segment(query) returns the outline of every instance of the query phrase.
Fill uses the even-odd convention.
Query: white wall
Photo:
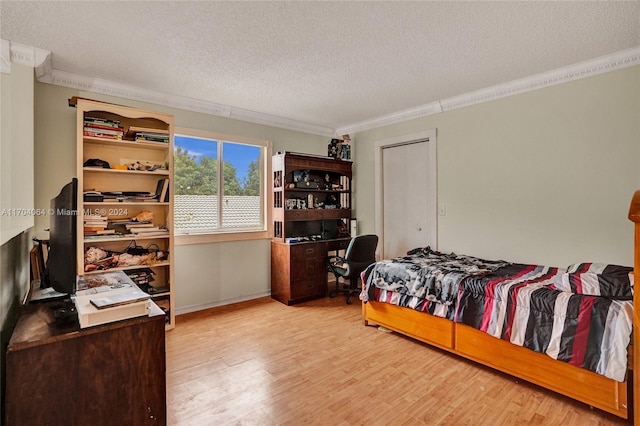
[[[33,226],[34,222],[34,215],[31,211],[34,206],[34,136],[33,132],[34,118],[34,72],[33,67],[11,63],[11,69],[9,74],[1,73],[0,99],[0,244],[4,244],[10,239]]]
[[[36,83],[36,206],[47,208],[50,200],[76,172],[75,157],[75,128],[76,110],[67,106],[67,100],[74,95],[173,114],[175,126],[271,140],[273,144],[273,153],[286,150],[319,154],[325,154],[328,138],[194,112],[111,97],[40,83]],[[184,245],[175,245],[175,281],[174,285],[177,313],[205,308],[266,295],[270,293],[270,240],[257,240],[253,241]],[[48,218],[36,217],[36,234],[41,233],[48,224]]]
[[[20,303],[29,289],[29,251],[31,247],[30,232],[34,216],[25,211],[33,207],[33,101],[34,72],[32,67],[4,62],[9,73],[0,73],[0,382],[4,382],[5,351],[17,317]],[[3,209],[25,209],[24,213],[2,213]],[[0,417],[4,418],[3,406],[0,410]],[[4,398],[0,390],[0,400]]]
[[[438,216],[439,249],[494,259],[562,266],[578,261],[599,261],[633,265],[633,227],[627,216],[631,196],[640,184],[640,67],[636,66],[543,89],[355,134],[356,212],[361,233],[374,232],[374,144],[377,140],[437,128],[438,204],[446,206],[446,216]]]

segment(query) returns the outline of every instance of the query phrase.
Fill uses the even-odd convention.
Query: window
[[[231,239],[267,238],[268,211],[266,199],[269,192],[265,186],[270,167],[271,150],[269,141],[245,138],[186,129],[177,129],[174,139],[174,229],[178,242],[219,241]],[[193,238],[181,238],[186,235]]]

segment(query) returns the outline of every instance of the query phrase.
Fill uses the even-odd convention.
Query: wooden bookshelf
[[[170,253],[168,258],[151,264],[116,266],[108,270],[132,271],[136,269],[150,268],[154,273],[153,287],[169,289],[165,292],[153,294],[154,300],[161,299],[165,302],[160,304],[166,312],[166,328],[171,329],[175,325],[173,256],[174,247],[173,224],[173,116],[166,114],[81,98],[73,98],[69,105],[77,107],[77,174],[79,187],[78,202],[79,213],[78,224],[77,268],[78,274],[85,274],[85,251],[93,246],[110,253],[123,253],[135,242],[136,246]],[[142,200],[130,200],[84,201],[83,193],[87,191],[108,192],[137,192],[154,194],[159,180],[169,178],[169,200],[165,202]],[[151,225],[168,230],[166,235],[144,235],[127,233],[126,227],[114,225],[115,221],[135,217],[144,211],[150,212],[153,216]],[[85,213],[96,214],[106,219],[108,228],[116,229],[121,235],[84,236],[83,217]],[[85,129],[88,117],[97,122],[108,132],[121,134],[109,138],[87,136]],[[136,129],[154,130],[167,136],[168,143],[136,140]],[[163,167],[152,171],[115,169],[115,165],[124,166],[135,161],[159,165]],[[110,168],[88,167],[83,164],[89,159],[99,159],[109,163]]]

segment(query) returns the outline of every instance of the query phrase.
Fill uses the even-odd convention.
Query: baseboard
[[[269,296],[271,295],[271,291],[266,291],[233,298],[225,299],[210,303],[189,306],[175,309],[176,315],[180,315],[207,309],[217,307],[228,305]]]

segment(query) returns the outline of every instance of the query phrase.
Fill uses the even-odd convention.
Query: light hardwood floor
[[[344,303],[344,297],[322,299],[288,307],[268,298],[264,298],[176,317],[176,328],[167,333],[167,368],[168,420],[170,425],[296,425],[305,424],[328,425],[507,425],[517,424],[578,426],[630,424],[620,419],[559,395],[394,333],[387,333],[362,324],[359,300],[350,306]]]

